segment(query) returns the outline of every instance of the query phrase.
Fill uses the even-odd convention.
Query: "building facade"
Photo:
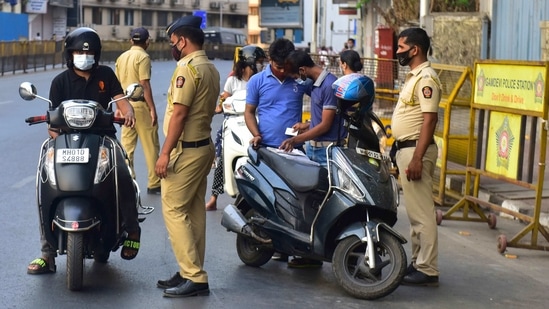
[[[67,33],[80,26],[87,26],[95,29],[103,40],[127,40],[131,29],[138,27],[144,27],[148,29],[153,40],[165,40],[165,28],[174,20],[182,16],[194,14],[198,10],[206,17],[206,27],[216,27],[220,26],[248,31],[248,25],[249,9],[247,0],[227,0],[221,1],[199,0],[49,0],[28,0],[11,6],[8,2],[2,3],[2,11],[6,12],[27,14],[29,23],[28,36],[29,40],[40,38],[44,40],[52,39],[61,41]]]
[[[166,39],[165,28],[173,21],[185,15],[190,15],[199,10],[206,18],[206,27],[217,26],[247,30],[248,6],[246,0],[217,1],[195,0],[81,0],[83,8],[81,9],[82,19],[78,17],[80,12],[69,12],[68,27],[87,26],[95,29],[103,39],[127,39],[131,30],[136,27],[146,27],[151,34],[152,39],[158,41]]]

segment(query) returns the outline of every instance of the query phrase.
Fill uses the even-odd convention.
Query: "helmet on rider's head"
[[[67,67],[71,68],[74,66],[73,59],[73,51],[90,51],[94,53],[94,57],[95,61],[93,67],[96,67],[99,63],[101,52],[101,41],[99,36],[96,31],[90,28],[86,27],[81,27],[74,30],[68,34],[65,40],[64,45],[64,56],[67,63]]]
[[[332,85],[333,93],[339,100],[343,111],[355,104],[359,102],[359,111],[363,112],[371,109],[375,98],[375,89],[373,80],[368,77],[358,73],[353,73],[351,74],[345,75],[336,80]]]
[[[256,63],[259,59],[266,58],[266,55],[263,49],[257,46],[253,45],[249,45],[242,47],[238,52],[238,61],[244,62],[246,64],[254,68]]]

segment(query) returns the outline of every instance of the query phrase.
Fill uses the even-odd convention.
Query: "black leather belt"
[[[182,141],[181,142],[183,148],[197,148],[209,145],[210,143],[210,138],[208,138],[201,140],[192,142]]]
[[[416,147],[417,145],[418,140],[406,140],[404,141],[395,141],[395,146],[397,150],[399,150],[403,148]],[[434,139],[433,141],[432,139],[430,144],[435,144]]]
[[[129,101],[134,102],[144,102],[145,100],[145,98],[143,97],[139,97],[141,98],[134,99],[130,98]]]

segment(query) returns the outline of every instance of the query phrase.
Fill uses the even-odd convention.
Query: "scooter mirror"
[[[22,82],[19,88],[19,93],[22,99],[29,101],[34,99],[36,98],[37,90],[35,86],[32,83],[28,82]]]
[[[126,96],[131,99],[134,100],[143,100],[144,94],[144,90],[142,86],[138,83],[134,83],[129,85],[128,86],[126,89]]]

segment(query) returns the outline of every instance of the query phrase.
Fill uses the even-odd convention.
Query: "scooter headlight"
[[[337,149],[333,152],[333,163],[332,168],[335,169],[335,179],[333,179],[334,183],[339,189],[348,193],[358,200],[361,201],[366,201],[366,190],[362,184],[360,180],[356,175],[352,167],[341,151]]]
[[[100,146],[99,151],[98,158],[98,162],[96,170],[96,172],[94,180],[94,184],[97,184],[103,181],[107,176],[111,168],[110,167],[110,161],[109,150],[108,148],[104,146]]]
[[[47,179],[52,186],[56,186],[55,162],[55,152],[54,147],[49,147],[44,154],[43,163],[43,168],[45,172]]]
[[[66,122],[69,127],[76,129],[86,129],[91,127],[96,117],[96,113],[95,109],[89,106],[79,104],[75,105],[71,105],[65,106],[63,114]]]
[[[357,199],[361,200],[363,199],[363,195],[344,170],[338,168],[337,173],[337,177],[339,181],[339,188],[344,191],[345,191],[350,194]]]

